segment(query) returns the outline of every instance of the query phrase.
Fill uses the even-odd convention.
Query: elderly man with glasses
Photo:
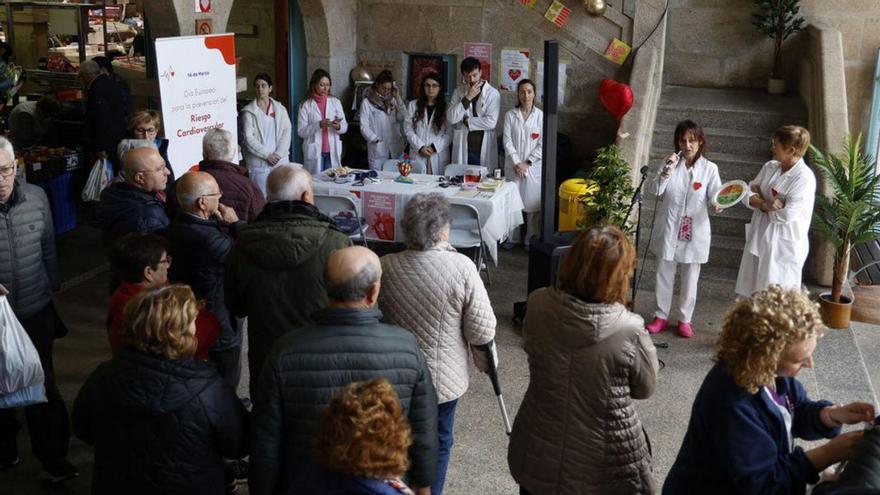
[[[52,303],[52,293],[59,288],[53,224],[50,206],[46,195],[41,188],[17,179],[14,149],[8,140],[0,137],[0,285],[0,295],[6,296],[15,315],[31,339],[40,357],[45,378],[45,388],[48,402],[30,406],[24,409],[34,454],[43,466],[42,478],[56,483],[79,476],[77,469],[67,461],[70,431],[66,407],[56,385],[53,362],[53,346],[56,335],[63,335],[64,330]],[[15,409],[0,409],[0,469],[9,468],[19,463],[17,440],[18,423]]]

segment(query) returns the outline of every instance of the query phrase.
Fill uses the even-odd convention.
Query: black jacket
[[[232,235],[222,232],[218,221],[199,218],[184,212],[180,212],[166,231],[166,236],[169,242],[169,253],[174,259],[169,277],[173,282],[183,282],[191,287],[197,299],[204,299],[206,308],[216,316],[221,325],[221,332],[217,342],[212,349],[220,351],[241,345],[241,337],[236,331],[225,303],[223,279],[228,257],[233,245],[233,238],[242,222],[234,223],[229,230]]]
[[[100,225],[103,232],[105,248],[110,249],[116,241],[125,234],[134,232],[141,233],[153,232],[161,234],[170,223],[163,203],[157,198],[155,193],[145,191],[126,182],[119,182],[111,185],[102,192],[100,202],[97,208],[97,213]]]
[[[101,74],[88,86],[85,108],[85,123],[88,147],[88,151],[93,152],[104,151],[117,171],[123,168],[117,158],[117,147],[120,141],[125,137],[128,117],[127,112],[129,105],[124,90],[109,76]]]
[[[248,414],[233,390],[219,374],[214,364],[186,358],[173,360],[124,348],[110,361],[101,364],[87,379],[74,402],[72,415],[74,432],[78,438],[95,447],[95,460],[92,487],[92,494],[105,494],[170,495],[223,494],[225,489],[223,458],[238,459],[247,455]]]
[[[256,390],[252,390],[254,410],[249,482],[252,495],[267,495],[286,492],[299,472],[311,459],[312,438],[321,413],[340,389],[350,383],[384,377],[394,386],[412,428],[413,442],[409,452],[411,461],[410,486],[430,486],[437,475],[437,400],[425,359],[413,334],[399,327],[381,323],[382,312],[375,309],[365,310],[325,309],[314,314],[316,324],[294,330],[279,338],[267,358]]]

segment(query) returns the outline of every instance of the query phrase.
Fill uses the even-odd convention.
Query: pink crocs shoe
[[[656,317],[653,321],[645,326],[646,330],[651,334],[656,334],[662,332],[666,328],[668,321],[665,319]]]
[[[691,338],[694,334],[692,325],[687,322],[679,322],[677,329],[678,335],[684,338]]]

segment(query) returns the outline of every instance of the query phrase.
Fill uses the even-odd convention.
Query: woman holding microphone
[[[341,101],[330,95],[332,81],[328,72],[322,69],[316,69],[313,74],[309,83],[310,95],[300,106],[298,117],[298,134],[303,140],[303,156],[305,169],[313,175],[330,168],[338,167],[341,163],[342,147],[340,135],[345,133],[348,127]]]
[[[775,283],[785,288],[800,289],[803,265],[809,252],[808,233],[812,217],[816,187],[816,180],[812,171],[802,159],[810,144],[810,136],[807,130],[798,126],[789,125],[778,128],[772,135],[771,148],[773,159],[764,165],[758,175],[750,184],[750,196],[743,202],[753,211],[751,222],[746,225],[746,242],[736,284],[736,293],[746,297]]]
[[[507,112],[504,119],[503,140],[506,158],[504,174],[518,185],[521,197],[523,201],[526,220],[526,234],[524,242],[527,249],[532,236],[537,233],[540,227],[543,113],[540,109],[535,107],[535,85],[530,79],[522,79],[517,86],[518,103],[515,108]],[[515,227],[510,235],[510,243],[519,244],[521,236],[520,227]]]
[[[361,133],[367,143],[368,159],[371,170],[381,170],[386,160],[399,157],[404,149],[404,140],[402,134],[402,125],[407,116],[406,108],[397,88],[394,84],[393,74],[388,70],[383,70],[378,75],[373,85],[365,90],[360,112],[360,127]]]
[[[669,156],[654,186],[654,191],[661,199],[655,218],[653,240],[650,247],[657,259],[656,282],[656,309],[654,321],[645,326],[648,332],[654,334],[664,331],[670,318],[675,274],[680,264],[682,269],[680,291],[677,308],[679,319],[677,330],[680,337],[689,338],[694,335],[691,323],[696,300],[698,282],[701,265],[707,262],[710,247],[711,233],[708,211],[711,206],[717,213],[721,208],[711,201],[721,184],[717,166],[704,157],[706,143],[703,129],[693,121],[687,120],[677,124],[674,135],[675,153]]]
[[[408,117],[404,122],[404,132],[409,143],[414,162],[424,165],[424,170],[429,174],[442,175],[450,160],[450,148],[451,138],[446,120],[446,102],[442,95],[444,90],[443,84],[438,74],[433,72],[423,76],[421,88],[418,98],[410,102],[408,106]]]

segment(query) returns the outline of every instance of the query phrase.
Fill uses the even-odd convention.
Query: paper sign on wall
[[[165,135],[169,140],[168,157],[176,176],[180,176],[202,160],[202,139],[206,131],[213,128],[222,128],[237,136],[235,45],[234,34],[216,34],[216,35],[161,38],[156,40],[156,56]]]
[[[195,21],[196,29],[196,34],[200,35],[213,34],[213,24],[211,19],[200,19]]]
[[[490,80],[492,53],[492,45],[489,43],[464,43],[464,57],[473,57],[480,61],[481,65],[483,79],[489,82]]]
[[[625,62],[631,52],[631,48],[628,44],[617,38],[614,38],[604,52],[604,56],[618,64],[621,65]]]
[[[212,12],[212,0],[194,0],[194,13],[208,13]]]
[[[364,191],[363,196],[363,210],[367,225],[365,234],[367,238],[387,241],[395,241],[395,236],[396,196],[393,194]]]
[[[516,91],[517,85],[520,80],[529,78],[530,60],[528,50],[501,49],[501,73],[499,89],[505,91]]]
[[[556,27],[562,28],[566,23],[572,11],[558,0],[554,0],[548,9],[545,14],[545,18],[558,26]]]
[[[530,9],[532,9],[535,7],[537,0],[519,0],[522,5]]]
[[[559,61],[559,67],[558,81],[558,105],[563,105],[565,100],[565,88],[567,80],[566,72],[568,63]],[[537,93],[536,97],[537,101],[543,101],[544,61],[539,59],[537,63],[536,77],[535,81],[537,88]]]

